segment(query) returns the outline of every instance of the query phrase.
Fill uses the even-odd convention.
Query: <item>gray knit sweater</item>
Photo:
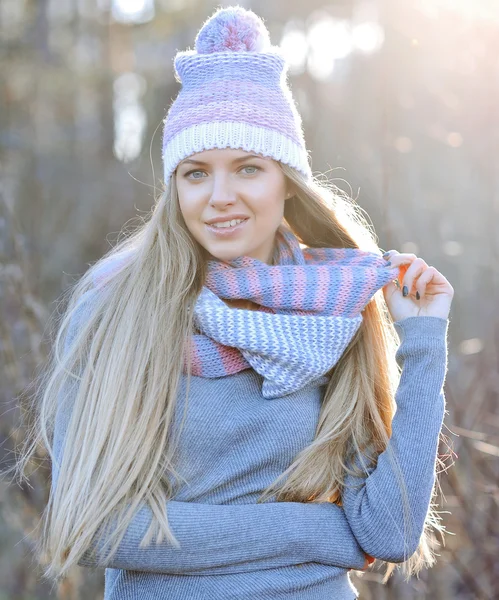
[[[177,549],[166,543],[138,548],[151,520],[150,508],[143,506],[132,521],[116,553],[105,570],[105,600],[270,600],[351,600],[359,596],[349,577],[349,569],[362,569],[366,553],[383,560],[401,562],[416,550],[430,502],[439,437],[445,409],[443,387],[447,366],[447,320],[435,317],[410,317],[395,323],[401,342],[396,357],[403,370],[396,396],[397,409],[392,426],[391,444],[407,486],[414,534],[404,535],[403,507],[397,479],[386,452],[379,455],[377,465],[360,486],[356,478],[344,492],[343,507],[328,503],[271,502],[255,504],[262,491],[290,465],[296,455],[313,440],[325,387],[313,384],[281,398],[266,399],[261,395],[262,377],[253,370],[215,379],[192,377],[186,420],[181,438],[178,469],[188,482],[167,508],[169,523],[182,548]],[[71,411],[71,398],[66,396],[59,404],[54,435],[55,456],[60,460]],[[78,564],[95,568],[104,566],[87,552]],[[185,383],[182,379],[178,403],[178,424],[183,413]],[[53,465],[53,486],[57,480],[57,471]],[[86,316],[82,308],[77,321]]]

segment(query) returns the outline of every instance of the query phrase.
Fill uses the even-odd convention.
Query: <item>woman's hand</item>
[[[391,263],[391,267],[400,267],[398,280],[399,288],[393,281],[383,287],[383,293],[390,313],[394,321],[399,321],[405,318],[415,316],[431,316],[446,319],[448,318],[454,293],[454,289],[445,277],[435,268],[429,265],[422,259],[411,253],[400,253],[395,250],[391,250],[382,256]]]

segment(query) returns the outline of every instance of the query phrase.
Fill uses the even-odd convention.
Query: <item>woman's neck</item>
[[[244,299],[222,299],[229,307],[233,308],[237,308],[251,310],[259,310],[260,306],[252,301]]]

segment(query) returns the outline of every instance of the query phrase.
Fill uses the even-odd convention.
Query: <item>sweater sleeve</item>
[[[403,368],[395,397],[397,407],[392,424],[392,433],[387,449],[378,455],[376,466],[367,468],[368,476],[363,480],[347,474],[343,498],[343,505],[347,518],[358,541],[365,552],[376,558],[391,562],[404,562],[416,551],[422,534],[435,480],[435,465],[437,457],[439,437],[445,410],[443,386],[447,369],[447,336],[448,320],[436,317],[409,317],[395,323],[401,342],[396,354],[397,363]],[[392,468],[388,449],[391,448],[407,490],[408,513],[404,522],[404,505],[399,483],[398,468]]]
[[[363,569],[365,556],[354,536],[342,508],[328,503],[273,502],[260,504],[242,504],[220,505],[174,501],[169,500],[166,510],[169,525],[180,544],[180,548],[173,547],[167,540],[157,544],[153,542],[147,547],[139,547],[152,519],[152,512],[148,505],[141,505],[128,526],[116,552],[110,560],[104,562],[103,543],[104,539],[98,531],[91,545],[78,562],[79,566],[115,568],[174,574],[220,574],[242,572],[312,562],[321,562],[338,568],[338,575],[346,568]],[[72,408],[72,400],[78,386],[70,382],[60,394],[54,432],[54,459],[52,466],[52,482],[55,487]],[[67,350],[85,316],[89,303],[84,301],[71,322],[65,347]]]
[[[170,500],[167,507],[167,513],[170,526],[181,547],[176,548],[165,542],[142,548],[138,546],[148,528],[152,514],[149,507],[143,505],[133,518],[111,560],[104,564],[100,543],[92,546],[94,553],[87,550],[78,563],[80,566],[116,568],[173,574],[208,575],[238,573],[301,564],[305,562],[322,562],[338,568],[338,575],[346,568],[362,569],[366,557],[355,540],[341,508],[332,504],[277,502],[262,504],[248,504],[218,505],[176,501]]]

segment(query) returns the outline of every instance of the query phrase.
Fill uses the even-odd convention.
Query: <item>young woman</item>
[[[198,32],[195,50],[178,53],[174,66],[183,86],[165,118],[163,155],[165,187],[146,221],[85,273],[74,287],[54,345],[53,359],[44,379],[36,439],[19,464],[25,464],[38,441],[43,441],[52,458],[52,485],[39,548],[47,566],[45,575],[58,581],[74,565],[105,567],[105,599],[348,599],[359,597],[348,572],[363,569],[374,559],[387,562],[386,581],[398,563],[408,577],[434,562],[432,529],[443,531],[430,502],[435,492],[437,453],[445,406],[443,387],[447,365],[446,335],[453,289],[445,277],[419,257],[393,250],[382,255],[366,222],[351,202],[312,177],[300,120],[286,80],[286,64],[259,17],[239,7],[218,10]]]

